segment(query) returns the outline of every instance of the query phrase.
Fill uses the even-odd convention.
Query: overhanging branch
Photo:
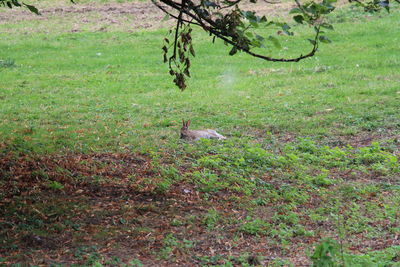
[[[313,45],[311,49],[308,53],[299,55],[299,56],[292,58],[277,58],[268,56],[253,52],[248,46],[245,46],[236,41],[237,36],[219,25],[216,20],[212,18],[209,14],[204,12],[205,9],[201,8],[201,5],[196,5],[193,1],[189,0],[184,1],[186,5],[185,7],[180,3],[170,0],[159,0],[160,2],[173,9],[179,12],[178,16],[174,15],[156,1],[154,0],[154,4],[163,11],[178,21],[177,26],[182,22],[202,27],[207,32],[213,35],[236,48],[237,50],[242,51],[254,57],[273,62],[297,62],[303,59],[314,56],[318,48],[319,26],[313,39]],[[233,6],[238,4],[243,0],[237,0],[228,3]],[[191,19],[183,19],[183,14]],[[220,10],[225,7],[219,7]]]

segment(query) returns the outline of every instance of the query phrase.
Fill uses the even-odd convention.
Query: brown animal
[[[190,120],[186,121],[182,118],[183,125],[181,129],[181,133],[180,138],[183,139],[188,140],[192,140],[196,141],[202,138],[209,139],[217,139],[221,140],[226,139],[226,137],[218,133],[214,130],[210,129],[200,130],[189,130],[190,122]]]

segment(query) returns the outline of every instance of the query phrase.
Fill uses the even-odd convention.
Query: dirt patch
[[[87,31],[133,31],[147,29],[156,29],[169,26],[172,21],[163,21],[165,14],[153,4],[148,2],[133,2],[129,3],[111,3],[101,4],[97,3],[83,4],[68,4],[62,3],[57,7],[49,7],[39,4],[38,7],[42,15],[38,16],[24,9],[15,9],[0,13],[0,24],[10,24],[19,23],[25,21],[33,21],[38,22],[34,25],[27,26],[34,32],[49,31],[55,32],[60,31],[68,31],[72,32]],[[51,29],[47,29],[44,23],[61,23],[61,25],[52,25]]]
[[[40,185],[41,189],[62,187],[70,193],[78,187],[85,186],[85,190],[95,193],[103,190],[112,182],[112,188],[106,190],[108,194],[118,195],[123,188],[117,185],[127,184],[130,178],[137,177],[145,177],[149,175],[153,175],[151,168],[150,161],[146,156],[138,154],[110,153],[94,154],[72,154],[64,155],[32,156],[24,155],[19,157],[10,153],[0,158],[0,168],[3,178],[4,186],[10,188],[3,188],[4,195],[5,199],[13,196],[17,193],[21,195],[24,191],[28,191]],[[19,190],[15,191],[14,188],[17,183]],[[85,191],[81,188],[77,193],[82,193]]]
[[[36,249],[46,249],[51,250],[59,248],[61,244],[60,244],[59,240],[58,240],[44,236],[37,235],[30,233],[22,237],[22,242],[28,247],[30,247]]]
[[[44,3],[38,3],[37,5],[42,15],[38,16],[24,9],[16,8],[10,10],[6,9],[5,12],[0,12],[0,25],[14,24],[26,21],[36,22],[35,24],[26,26],[27,32],[70,32],[93,31],[136,31],[146,29],[154,29],[167,28],[175,24],[173,20],[164,20],[165,14],[151,2],[108,3],[83,3],[71,4],[63,2],[52,3],[48,5]],[[256,4],[246,4],[242,6],[243,9],[256,11],[259,14],[266,14],[270,18],[285,14],[294,6],[293,3],[288,2],[276,4],[269,4],[262,1]],[[52,26],[50,30],[48,26],[50,22]],[[16,31],[11,28],[6,31]]]
[[[0,24],[11,24],[23,21],[54,21],[62,22],[66,25],[75,25],[75,31],[79,31],[85,29],[97,30],[101,29],[109,31],[114,30],[125,31],[166,28],[174,24],[173,20],[164,21],[165,14],[150,1],[138,1],[122,3],[111,2],[105,3],[99,3],[95,1],[88,3],[79,3],[73,4],[68,1],[40,1],[33,3],[40,11],[42,15],[38,16],[22,8],[5,9],[4,12],[0,12]],[[271,3],[264,1],[259,1],[256,3],[245,2],[239,5],[244,10],[253,11],[260,15],[264,15],[270,20],[279,17],[287,17],[290,21],[289,11],[296,6],[294,2],[286,1]],[[341,0],[336,4],[340,7],[347,3],[347,1]],[[91,28],[83,27],[88,24]],[[31,30],[38,30],[34,26]],[[97,27],[100,23],[101,27]]]
[[[396,155],[400,155],[400,135],[397,129],[386,129],[380,132],[376,131],[361,131],[351,135],[343,135],[339,133],[333,133],[328,136],[319,136],[319,143],[334,147],[336,146],[341,147],[351,146],[355,148],[370,146],[374,142],[378,142],[384,146],[388,145]],[[282,129],[271,126],[266,130],[262,130],[254,128],[250,130],[248,136],[254,138],[255,142],[260,143],[270,140],[271,142],[284,143],[296,142],[300,138],[307,138],[307,136],[299,136],[298,134],[289,132],[282,132]],[[315,139],[315,136],[310,138]]]
[[[388,130],[385,132],[361,132],[353,135],[341,136],[336,136],[333,138],[327,138],[328,145],[344,146],[349,145],[353,147],[361,147],[371,145],[372,142],[378,142],[383,144],[387,143],[388,140],[392,140],[395,152],[398,154],[400,153],[400,135],[395,131]]]

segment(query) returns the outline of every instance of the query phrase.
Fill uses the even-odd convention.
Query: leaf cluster
[[[350,3],[353,3],[352,2],[359,6],[363,8],[365,12],[374,13],[376,13],[384,9],[388,12],[390,12],[390,1],[388,0],[377,0],[367,1],[353,0],[349,0]],[[400,3],[400,0],[394,0],[395,2]]]
[[[25,7],[35,14],[40,15],[40,13],[38,9],[35,6],[19,2],[18,0],[0,0],[0,6],[7,7],[11,9],[14,7]]]
[[[254,51],[258,48],[267,48],[271,46],[281,49],[280,41],[272,34],[265,35],[259,32],[265,32],[265,29],[276,31],[276,27],[282,28],[278,33],[293,36],[294,34],[288,22],[279,22],[268,20],[266,16],[257,15],[256,12],[244,10],[238,5],[243,0],[229,1],[207,0],[184,0],[180,2],[172,0],[153,0],[153,3],[166,13],[177,21],[174,28],[175,32],[174,40],[166,39],[173,47],[173,54],[168,58],[168,47],[164,44],[163,48],[164,54],[164,62],[169,62],[170,70],[170,74],[175,76],[174,83],[182,90],[186,89],[185,77],[190,77],[190,61],[187,55],[187,51],[194,55],[194,51],[191,38],[186,38],[187,34],[191,32],[190,25],[195,25],[199,26],[213,37],[223,40],[225,44],[232,46],[228,55],[234,55],[241,51],[251,55],[268,61],[295,62],[314,55],[317,50],[319,42],[329,42],[328,38],[324,36],[320,36],[321,31],[320,28],[333,29],[331,25],[323,21],[322,17],[335,9],[332,5],[337,0],[324,0],[320,3],[313,1],[302,4],[297,2],[297,7],[290,12],[294,15],[295,22],[312,26],[315,30],[315,36],[310,41],[312,45],[311,51],[294,58],[274,58]],[[171,67],[171,62],[180,62],[175,67]],[[166,7],[172,8],[172,11]],[[179,13],[175,15],[174,11]]]
[[[175,76],[173,81],[182,91],[187,87],[185,77],[190,77],[190,68],[191,64],[190,57],[195,55],[195,51],[193,47],[191,34],[193,29],[188,25],[180,25],[184,28],[180,31],[175,31],[175,36],[171,38],[172,30],[170,30],[169,34],[170,35],[164,38],[164,44],[162,48],[163,53],[164,63],[169,63],[169,72],[171,76]],[[171,46],[173,50],[172,54],[169,58],[168,56]]]

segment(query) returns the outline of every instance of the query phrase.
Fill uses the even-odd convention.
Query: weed
[[[291,225],[296,225],[299,221],[300,220],[297,214],[291,211],[288,211],[288,212],[281,214],[283,213],[276,213],[272,218],[273,221],[278,224],[281,223],[283,223]]]
[[[163,242],[163,246],[158,253],[158,256],[162,259],[167,259],[173,256],[174,252],[178,250],[182,253],[187,250],[193,248],[194,244],[192,241],[184,239],[183,241],[179,240],[171,234],[167,234],[164,238]]]
[[[317,175],[312,179],[312,183],[318,186],[326,186],[334,184],[334,182],[333,180],[328,178],[328,175],[329,171],[325,170],[323,170],[323,172]]]
[[[170,222],[171,226],[175,226],[176,227],[185,225],[185,222],[182,221],[178,219],[174,218],[171,222],[171,224]]]
[[[135,260],[131,260],[128,265],[128,266],[137,267],[142,267],[145,265],[138,259],[133,259]]]
[[[3,60],[0,60],[0,69],[3,68],[10,68],[15,67],[15,60],[13,59],[7,59]]]
[[[51,181],[49,182],[48,182],[46,186],[51,189],[54,190],[61,190],[65,187],[62,184],[56,181]]]
[[[74,256],[78,259],[82,261],[85,257],[88,265],[89,264],[90,265],[95,263],[100,257],[100,255],[96,252],[97,250],[97,246],[82,246],[77,248],[76,248],[74,252]]]
[[[268,199],[262,198],[258,198],[254,200],[254,202],[255,204],[260,206],[264,206],[268,203]]]
[[[265,235],[269,233],[271,226],[270,224],[258,218],[257,218],[253,220],[250,218],[246,218],[247,222],[246,222],[239,227],[238,230],[240,232],[251,235]]]
[[[157,193],[164,194],[168,191],[171,185],[172,184],[170,180],[166,179],[164,180],[162,180],[156,184],[156,186],[155,190]]]
[[[336,241],[335,241],[331,239],[323,239],[316,247],[314,253],[311,257],[312,263],[313,261],[313,266],[318,267],[338,266],[337,265],[337,260],[336,260],[339,254],[339,246]]]
[[[207,227],[209,229],[213,229],[219,220],[220,219],[220,215],[218,213],[215,209],[209,209],[207,213],[204,217],[203,222]]]

